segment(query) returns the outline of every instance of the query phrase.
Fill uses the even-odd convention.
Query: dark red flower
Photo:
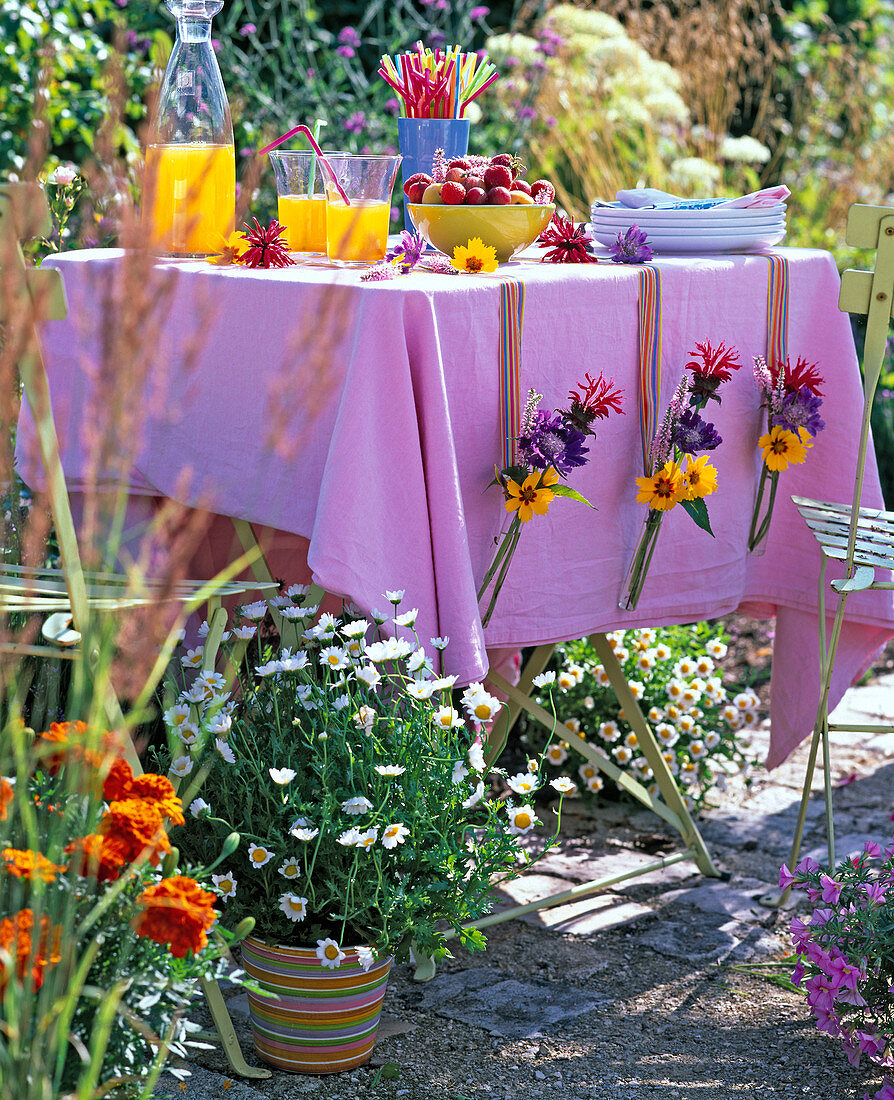
[[[738,361],[738,351],[734,348],[729,348],[721,341],[715,350],[707,339],[703,344],[695,343],[696,350],[689,352],[691,356],[700,358],[701,362],[697,362],[693,359],[685,365],[685,369],[690,369],[697,375],[717,378],[719,383],[727,381],[731,378],[731,372],[738,369],[741,365]]]
[[[596,418],[607,418],[612,411],[622,413],[623,390],[613,387],[612,379],[605,380],[603,372],[595,381],[589,373],[584,374],[585,382],[579,384],[579,390],[570,390],[568,397],[571,404],[569,409],[563,413],[579,430],[592,435],[591,425]]]
[[[572,219],[554,214],[549,224],[538,238],[538,243],[555,246],[541,258],[541,262],[562,263],[596,263],[597,259],[592,253],[592,242],[586,234],[583,225],[575,226]]]
[[[804,357],[799,357],[794,367],[791,366],[790,360],[786,359],[783,365],[785,390],[790,393],[796,393],[801,387],[806,386],[817,396],[824,396],[820,386],[824,381],[817,369],[817,364],[808,364]],[[771,362],[768,365],[774,386],[778,383],[779,373],[779,366]]]
[[[240,234],[248,243],[249,247],[240,259],[241,265],[252,268],[281,268],[294,265],[295,261],[289,255],[287,241],[281,238],[287,229],[274,219],[267,227],[262,227],[255,217],[253,228],[244,223],[247,232]]]

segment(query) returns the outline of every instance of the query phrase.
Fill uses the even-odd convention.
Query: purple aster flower
[[[398,266],[403,274],[408,273],[419,262],[426,247],[426,241],[421,235],[405,230],[401,232],[399,243],[386,253],[386,260],[391,261],[395,260],[399,261]]]
[[[355,50],[351,47],[347,45],[340,45],[335,52],[339,56],[349,59],[355,56]]]
[[[256,33],[257,29],[256,24],[249,22],[239,28],[239,34],[245,36]]]
[[[570,424],[559,413],[551,413],[538,409],[531,420],[529,429],[518,437],[520,461],[536,469],[545,470],[553,465],[560,474],[567,474],[571,469],[584,465],[587,460],[583,457],[590,450],[583,446],[586,436]]]
[[[682,413],[675,426],[671,438],[673,443],[683,452],[690,455],[702,451],[713,450],[722,443],[722,439],[716,431],[713,424],[705,422],[695,409],[689,408]]]
[[[338,41],[342,44],[354,48],[359,48],[361,41],[360,37],[355,28],[351,26],[347,26],[340,31],[338,35]]]
[[[472,20],[477,20],[485,18],[489,14],[490,10],[487,6],[476,6],[471,9],[469,13],[469,18]]]
[[[823,430],[825,425],[819,414],[822,398],[816,395],[809,386],[803,385],[796,391],[786,395],[778,412],[772,419],[772,424],[781,426],[796,433],[802,427],[812,436],[816,436],[817,432]]]
[[[653,251],[647,240],[647,235],[639,229],[638,225],[632,224],[624,234],[619,233],[616,241],[609,246],[612,256],[612,261],[618,263],[645,263],[652,259]]]

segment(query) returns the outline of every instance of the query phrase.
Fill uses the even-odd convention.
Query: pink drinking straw
[[[347,206],[351,205],[349,198],[339,183],[334,172],[311,132],[305,125],[299,125],[266,146],[258,152],[259,157],[265,155],[296,135],[300,133],[304,135],[310,143],[319,160],[324,167],[339,195]]]

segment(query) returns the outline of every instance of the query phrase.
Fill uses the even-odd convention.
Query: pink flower
[[[809,925],[799,918],[796,917],[792,919],[790,929],[794,945],[799,951],[803,951],[810,940],[811,930]]]
[[[783,890],[788,889],[800,881],[792,873],[784,863],[780,868],[778,885]]]
[[[795,986],[800,987],[802,981],[805,973],[805,969],[803,963],[799,961],[795,966],[791,976],[790,980]]]
[[[867,841],[864,845],[864,851],[866,855],[875,858],[880,857],[882,853],[881,847],[878,843],[871,841]]]
[[[820,868],[819,863],[807,855],[795,866],[795,873],[802,874],[816,873]]]
[[[834,915],[834,910],[827,908],[818,908],[813,911],[811,922],[811,928],[815,928],[826,924]]]
[[[842,885],[824,873],[820,878],[820,882],[822,886],[822,900],[834,904],[838,902],[842,889]]]
[[[61,165],[54,170],[46,182],[63,186],[68,186],[72,184],[77,175],[77,171],[74,167]]]
[[[860,886],[866,895],[867,899],[877,904],[882,904],[886,898],[887,887],[878,883],[865,883]]]

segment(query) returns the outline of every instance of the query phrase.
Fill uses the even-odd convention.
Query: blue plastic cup
[[[398,143],[402,161],[401,166],[402,188],[405,181],[418,172],[431,174],[433,157],[436,150],[442,148],[448,161],[467,155],[470,126],[470,119],[428,119],[398,118]],[[404,225],[409,232],[416,232],[415,227],[406,208],[406,196],[404,196]]]

